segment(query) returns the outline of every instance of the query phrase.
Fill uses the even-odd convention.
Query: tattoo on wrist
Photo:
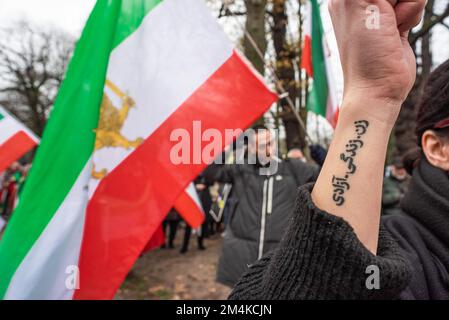
[[[365,120],[354,121],[355,129],[355,138],[348,141],[346,147],[345,152],[340,155],[340,160],[346,164],[347,169],[346,173],[342,176],[338,177],[334,175],[332,179],[333,193],[333,200],[337,206],[342,206],[345,202],[345,194],[350,188],[349,178],[357,172],[357,166],[355,160],[359,150],[364,147],[363,136],[367,133],[369,126],[369,122]]]

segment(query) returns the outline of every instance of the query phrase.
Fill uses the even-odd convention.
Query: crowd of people
[[[217,281],[232,288],[250,266],[278,246],[294,210],[296,194],[292,191],[305,184],[315,182],[321,169],[320,160],[307,160],[302,150],[298,148],[291,149],[282,160],[274,154],[276,139],[266,127],[260,125],[253,128],[258,134],[245,146],[247,153],[262,154],[279,162],[275,173],[261,176],[258,169],[263,165],[257,162],[253,164],[237,164],[233,163],[223,164],[213,164],[194,182],[207,218],[201,228],[193,231],[196,236],[198,250],[206,250],[204,240],[219,233],[224,238],[217,271]],[[382,208],[382,215],[392,215],[401,213],[401,202],[407,192],[411,176],[407,172],[401,159],[397,158],[385,168],[385,175],[383,183]],[[173,249],[178,229],[182,226],[184,233],[180,250],[181,255],[188,251],[192,229],[182,219],[175,209],[171,209],[164,222],[164,229],[166,236],[166,242],[161,249]]]
[[[199,229],[193,230],[173,208],[162,223],[167,242],[160,248],[166,250],[175,249],[175,240],[180,228],[184,229],[180,253],[184,254],[188,252],[192,233],[196,238],[197,249],[201,251],[206,250],[205,239],[215,235],[220,235],[224,238],[217,270],[217,281],[232,288],[236,285],[241,277],[251,269],[252,265],[260,263],[266,255],[278,249],[295,211],[296,193],[292,192],[305,185],[316,182],[324,160],[307,160],[302,150],[296,148],[289,151],[282,160],[278,157],[275,137],[270,130],[261,125],[255,128],[256,135],[245,144],[246,154],[256,154],[256,164],[212,164],[196,179],[194,183],[206,217],[204,224]],[[412,150],[403,160],[398,158],[385,168],[382,199],[382,216],[387,217],[395,216],[394,221],[403,215],[403,199],[410,199],[409,186],[413,180],[408,172],[413,173],[413,168],[419,165],[417,159],[409,159],[416,150]],[[0,176],[1,187],[0,194],[0,212],[4,225],[10,218],[16,205],[30,166],[15,163]],[[422,128],[431,127],[438,136],[445,137],[446,127],[441,129],[433,129],[432,123],[445,116],[445,100],[441,100],[441,110],[434,110],[434,120],[429,119],[426,111],[422,109],[419,120],[418,127],[422,135]],[[268,157],[266,162],[277,161],[276,171],[261,176],[259,169],[264,166],[262,157]],[[431,80],[435,81],[436,75],[449,77],[449,61],[438,69]],[[438,107],[423,100],[421,109]],[[429,167],[429,162],[421,159],[421,167],[425,163]],[[307,205],[306,201],[300,205]]]
[[[311,196],[313,184],[301,186],[295,210],[282,210],[284,222],[290,222],[282,239],[268,255],[261,255],[256,259],[257,249],[253,248],[240,255],[241,247],[247,247],[235,240],[236,245],[224,243],[224,257],[228,254],[226,267],[219,269],[219,280],[222,272],[229,273],[237,263],[235,258],[244,259],[231,282],[224,281],[234,288],[231,298],[240,299],[283,299],[338,298],[449,299],[449,114],[449,60],[432,73],[421,99],[416,124],[417,148],[409,151],[402,159],[397,159],[385,169],[382,194],[382,213],[377,255],[370,253],[349,224],[337,216],[319,209]],[[375,265],[381,269],[382,287],[377,291],[371,291],[364,287],[364,266]],[[244,228],[234,227],[237,233],[242,231],[247,240],[248,230],[255,225],[247,223]],[[367,189],[361,190],[359,194],[372,192],[366,184]],[[250,208],[241,213],[247,219]],[[307,172],[307,168],[298,168],[298,172]],[[255,192],[245,188],[247,195]],[[294,217],[291,221],[290,211],[294,211]],[[265,203],[259,199],[253,203]],[[234,283],[244,275],[240,282]],[[290,185],[289,190],[295,189]]]
[[[289,283],[286,279],[307,279],[313,284],[319,273],[334,271],[324,269],[323,264],[337,263],[338,250],[348,250],[347,245],[358,246],[354,251],[341,258],[363,262],[370,259],[391,273],[397,271],[386,268],[399,268],[403,274],[410,273],[410,266],[418,266],[411,276],[389,275],[398,277],[395,292],[401,298],[449,298],[448,283],[442,279],[447,276],[449,249],[448,240],[449,208],[449,161],[442,161],[441,157],[448,157],[449,141],[449,61],[437,68],[432,75],[421,102],[417,122],[418,145],[416,150],[411,150],[404,159],[396,159],[384,169],[382,200],[382,224],[397,240],[412,264],[405,264],[394,246],[391,258],[399,261],[386,262],[380,257],[372,256],[368,258],[350,227],[334,226],[336,218],[318,209],[310,198],[311,187],[318,179],[324,160],[308,161],[300,149],[291,149],[283,160],[274,153],[276,140],[265,126],[254,127],[256,134],[245,146],[247,154],[256,154],[257,163],[251,164],[211,164],[194,183],[206,216],[204,224],[194,231],[173,208],[162,223],[167,242],[160,248],[166,250],[175,248],[175,240],[179,228],[183,225],[184,233],[180,250],[181,255],[188,252],[191,235],[196,235],[197,250],[206,250],[205,239],[218,234],[224,238],[217,270],[217,281],[235,289],[231,298],[273,298],[310,297],[304,293],[305,288],[320,297],[339,296],[350,293],[326,287],[321,289],[298,286],[281,292]],[[15,163],[0,176],[0,214],[4,225],[10,218],[16,205],[30,166]],[[277,161],[276,171],[262,175],[258,170],[270,161]],[[350,237],[349,242],[336,247],[329,243],[335,237]],[[379,236],[380,255],[390,248],[384,248],[386,235],[381,232]],[[324,225],[315,225],[310,221],[318,218],[328,222]],[[282,279],[271,273],[271,268],[285,273]],[[317,237],[329,247],[310,242]],[[264,286],[258,289],[255,282],[262,281]],[[300,187],[299,200],[295,191]],[[299,249],[306,250],[297,257]],[[314,251],[325,255],[317,257]],[[284,259],[290,259],[286,266]],[[349,273],[354,266],[348,266]],[[336,252],[322,253],[329,250]],[[332,230],[326,230],[331,225]]]
[[[426,1],[422,0],[404,1],[364,1],[365,4],[376,4],[381,16],[381,28],[367,31],[363,19],[354,19],[366,13],[361,1],[330,1],[330,11],[339,47],[345,81],[344,99],[334,137],[316,182],[299,187],[294,211],[282,238],[276,248],[248,267],[234,288],[229,299],[258,299],[262,300],[281,299],[416,299],[420,300],[449,299],[449,60],[432,72],[420,98],[415,126],[416,148],[408,152],[402,160],[391,167],[384,182],[384,164],[389,138],[403,104],[415,81],[416,61],[406,37],[411,29],[419,23]],[[408,183],[404,169],[412,175]]]
[[[12,215],[13,211],[17,204],[20,193],[24,185],[30,166],[31,165],[23,165],[18,162],[14,162],[8,169],[2,173],[0,173],[0,233]]]
[[[345,76],[345,97],[331,147],[326,151],[312,147],[311,153],[319,156],[314,163],[307,161],[301,149],[291,149],[283,160],[277,152],[276,139],[265,126],[254,127],[255,135],[245,144],[245,155],[257,162],[240,164],[228,161],[208,166],[195,183],[206,217],[203,227],[194,231],[186,224],[180,253],[187,253],[192,232],[197,235],[198,250],[206,250],[205,238],[219,232],[224,237],[217,269],[217,281],[233,288],[230,299],[449,299],[449,60],[433,71],[428,80],[419,103],[416,121],[416,147],[385,168],[384,163],[389,137],[403,103],[413,84],[416,66],[409,46],[402,36],[418,22],[426,1],[420,0],[404,2],[415,6],[396,8],[387,3],[381,9],[383,17],[396,17],[386,21],[382,32],[362,35],[363,26],[352,27],[349,17],[363,13],[356,2],[332,1],[331,10]],[[1,216],[8,221],[27,172],[26,168],[15,164],[1,177]],[[183,219],[173,209],[164,222],[167,240],[163,248],[173,249],[178,228]],[[380,279],[371,286],[367,286],[367,270],[378,269]],[[386,58],[385,53],[398,55],[399,62]],[[402,24],[392,23],[399,18]]]
[[[353,2],[335,1],[331,3],[330,10],[338,41],[345,77],[345,96],[334,138],[325,160],[318,166],[304,163],[301,150],[291,150],[288,155],[298,159],[281,160],[273,153],[275,141],[266,128],[259,128],[254,140],[248,143],[247,151],[270,159],[253,164],[211,165],[203,174],[209,182],[232,184],[234,203],[229,215],[217,273],[218,281],[233,288],[230,299],[449,299],[449,60],[442,64],[431,74],[421,96],[415,125],[416,147],[384,169],[384,162],[389,137],[402,105],[414,82],[416,65],[409,45],[404,36],[418,22],[425,4],[423,0],[404,2],[402,6],[392,6],[386,1],[381,9],[385,20],[381,33],[362,34],[363,26],[347,25],[354,15],[363,14],[362,7]],[[278,161],[277,170],[260,176],[260,168],[271,161]],[[387,55],[396,56],[393,62]]]

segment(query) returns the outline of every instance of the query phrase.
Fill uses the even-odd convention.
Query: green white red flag
[[[138,257],[171,208],[190,183],[205,168],[206,162],[177,165],[170,160],[170,151],[175,143],[170,140],[171,131],[182,128],[192,136],[192,123],[199,120],[204,130],[212,128],[224,133],[225,129],[246,129],[278,99],[235,51],[203,2],[196,0],[98,0],[79,41],[60,91],[19,203],[0,243],[0,299],[111,299]]]
[[[0,173],[6,169],[15,161],[16,161],[33,148],[39,143],[39,138],[35,135],[23,124],[7,112],[4,108],[0,107]]]
[[[174,205],[174,207],[184,220],[188,221],[194,219],[189,219],[190,216],[194,216],[198,221],[191,221],[190,225],[196,227],[200,226],[203,221],[204,221],[205,217],[205,213],[195,187],[192,182],[185,190],[177,199]]]
[[[317,0],[309,0],[306,4],[307,11],[304,26],[304,44],[302,58],[302,67],[313,81],[308,97],[307,106],[308,110],[327,119],[330,124],[335,128],[338,120],[339,108],[336,90],[336,86],[332,70],[331,55],[325,35],[320,11],[320,7]]]

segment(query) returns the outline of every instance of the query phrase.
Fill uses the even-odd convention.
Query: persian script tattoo
[[[338,177],[334,175],[332,179],[333,193],[333,200],[337,206],[342,206],[345,202],[345,193],[350,189],[349,178],[357,172],[357,166],[355,160],[359,150],[364,147],[363,136],[368,132],[369,122],[365,120],[361,120],[354,122],[355,128],[355,138],[348,141],[345,147],[346,147],[345,152],[340,155],[340,160],[344,162],[346,166],[347,170],[344,176]]]

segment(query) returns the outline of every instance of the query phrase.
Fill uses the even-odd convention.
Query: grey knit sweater
[[[381,229],[377,256],[373,255],[358,239],[350,225],[342,219],[318,209],[314,204],[311,198],[312,184],[299,188],[295,212],[287,231],[278,248],[253,265],[234,288],[229,299],[257,299],[261,300],[280,299],[396,299],[404,288],[409,284],[411,273],[409,263],[396,243],[385,230]],[[380,271],[380,289],[367,289],[366,282],[368,277],[367,266],[377,266]]]

